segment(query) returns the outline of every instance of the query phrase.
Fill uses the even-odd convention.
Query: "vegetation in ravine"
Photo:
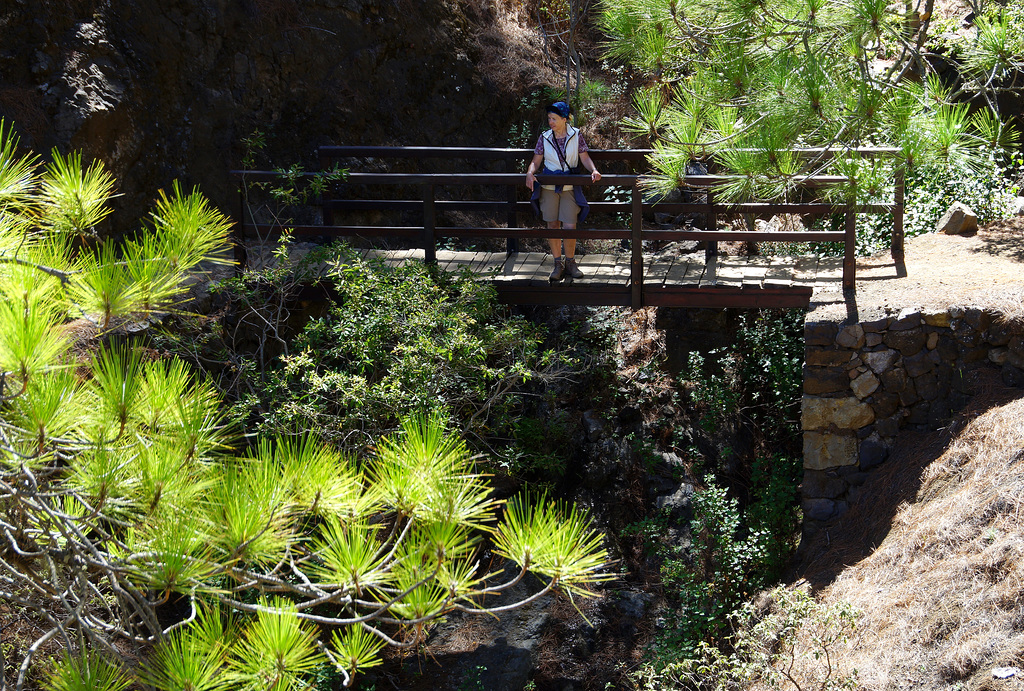
[[[679,478],[695,484],[690,507],[693,516],[688,533],[679,531],[673,516],[663,510],[645,514],[619,533],[624,544],[638,543],[643,548],[637,566],[664,596],[667,609],[659,614],[642,669],[631,681],[640,688],[699,688],[673,685],[671,670],[688,661],[703,661],[711,649],[729,657],[730,641],[740,611],[757,593],[778,583],[790,566],[799,533],[800,518],[797,489],[802,473],[798,420],[802,381],[802,310],[750,310],[722,321],[733,323],[728,345],[708,352],[691,352],[689,362],[676,376],[667,371],[656,331],[645,329],[636,314],[633,320],[638,339],[622,349],[626,358],[620,370],[622,394],[625,401],[657,403],[658,414],[651,414],[650,436],[632,440],[647,472],[664,468],[660,461],[668,450],[682,460]],[[661,417],[665,403],[676,412],[671,418]]]
[[[797,490],[801,475],[798,417],[802,378],[802,311],[743,312],[730,345],[705,354],[691,353],[689,366],[679,375],[681,398],[691,407],[698,430],[677,430],[675,447],[692,472],[703,479],[694,490],[689,544],[684,547],[665,540],[668,516],[656,515],[635,523],[623,533],[643,539],[660,565],[659,580],[669,606],[639,668],[628,677],[633,687],[650,691],[740,688],[757,678],[776,688],[856,688],[855,672],[835,663],[836,649],[856,627],[857,613],[845,604],[822,606],[802,591],[782,588],[771,590],[787,572],[796,546],[800,519]],[[747,455],[738,458],[734,451],[694,439],[694,434],[723,437],[725,431],[754,440]],[[799,659],[800,676],[787,676]]]
[[[662,549],[662,582],[678,610],[674,625],[666,628],[655,643],[655,657],[664,661],[695,654],[699,646],[723,639],[730,615],[763,587],[772,585],[783,575],[794,550],[799,523],[797,488],[801,471],[797,420],[802,378],[802,311],[794,310],[743,313],[732,345],[704,356],[691,352],[690,367],[682,376],[702,428],[707,433],[732,424],[754,435],[753,456],[744,463],[738,478],[735,470],[727,471],[722,460],[707,459],[695,448],[685,449],[696,473],[704,473],[704,486],[696,489],[693,497],[692,547],[683,553]]]
[[[310,431],[286,429],[258,437],[241,438],[215,385],[185,362],[149,347],[144,335],[150,318],[176,308],[185,280],[201,261],[221,261],[230,223],[199,194],[175,188],[159,196],[145,231],[118,244],[95,227],[107,211],[113,187],[101,166],[54,153],[52,163],[41,169],[35,156],[21,154],[12,130],[0,124],[0,563],[0,598],[20,611],[13,644],[5,627],[3,680],[18,691],[33,685],[57,691],[125,688],[139,681],[159,689],[298,689],[329,667],[349,685],[357,672],[377,664],[382,646],[416,647],[447,611],[494,613],[481,598],[506,587],[476,561],[481,544],[520,567],[512,582],[531,572],[541,579],[540,591],[587,596],[589,586],[606,578],[607,555],[584,512],[543,496],[496,499],[462,438],[441,416],[414,406],[392,425],[393,433],[374,438],[372,454],[348,455]]]
[[[769,688],[808,689],[858,689],[856,670],[843,665],[839,649],[856,631],[861,615],[846,603],[820,604],[804,590],[796,588],[777,588],[723,616],[724,646],[701,642],[697,644],[691,656],[659,666],[646,664],[630,676],[635,687],[647,691],[724,691],[743,688],[761,681]]]
[[[497,301],[493,289],[467,276],[436,275],[419,262],[395,269],[343,255],[337,271],[328,281],[336,296],[323,315],[310,320],[292,340],[280,366],[266,373],[259,392],[243,398],[235,411],[267,431],[313,428],[329,430],[335,441],[349,448],[361,448],[413,411],[428,411],[452,422],[461,433],[477,441],[503,435],[509,439],[523,398],[534,380],[566,373],[569,368],[543,346],[543,333],[524,319],[512,317]]]

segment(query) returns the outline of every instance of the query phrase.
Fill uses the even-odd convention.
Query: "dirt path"
[[[811,307],[815,320],[842,319],[870,320],[911,307],[943,309],[952,305],[973,305],[995,309],[1013,318],[1024,318],[1024,216],[990,223],[973,236],[951,236],[932,233],[908,239],[905,244],[905,264],[897,266],[888,254],[857,259],[857,288],[852,300],[843,300],[841,294],[816,295]]]

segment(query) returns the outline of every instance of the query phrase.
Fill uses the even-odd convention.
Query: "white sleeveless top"
[[[564,166],[557,152],[555,138],[553,130],[548,130],[542,134],[544,145],[544,167],[552,171],[567,171],[580,165],[579,156],[579,130],[567,124],[564,155],[566,160]],[[563,185],[563,191],[572,191],[572,185]],[[555,190],[555,185],[543,185],[544,189]]]

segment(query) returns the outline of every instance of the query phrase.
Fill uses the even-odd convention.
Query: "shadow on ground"
[[[1024,217],[1015,217],[992,222],[987,225],[980,237],[983,245],[976,251],[1009,258],[1019,262],[1024,262]]]
[[[903,505],[916,502],[924,470],[944,453],[953,438],[972,420],[993,407],[1000,406],[1020,397],[1020,389],[1006,387],[1000,380],[998,370],[982,369],[972,371],[971,400],[944,428],[937,430],[901,430],[896,447],[885,463],[873,471],[846,513],[805,540],[800,549],[800,555],[795,575],[806,580],[816,592],[827,587],[847,568],[859,562],[874,552],[889,534],[895,517]]]

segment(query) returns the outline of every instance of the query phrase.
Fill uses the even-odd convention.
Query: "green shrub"
[[[695,491],[693,500],[694,518],[691,524],[692,546],[689,556],[675,555],[665,560],[662,569],[663,584],[678,600],[678,615],[674,619],[676,624],[664,632],[655,645],[655,656],[663,661],[692,656],[700,644],[716,641],[724,634],[728,615],[764,584],[756,567],[766,562],[768,536],[757,530],[747,531],[746,537],[742,537],[741,513],[737,501],[727,496],[727,490],[710,482],[707,488]]]
[[[690,353],[688,366],[682,377],[691,384],[690,399],[699,409],[701,426],[709,432],[719,428],[726,419],[739,413],[756,428],[767,446],[791,443],[799,431],[797,423],[802,383],[803,336],[803,310],[765,310],[746,312],[740,315],[740,323],[734,342],[726,347],[711,351],[705,356],[697,352]]]
[[[684,379],[691,382],[690,399],[700,412],[699,424],[705,431],[710,433],[719,428],[726,419],[737,412],[740,399],[736,369],[736,354],[724,349],[709,351],[707,358],[699,352],[694,351],[689,354]]]
[[[754,681],[763,681],[769,688],[790,689],[857,689],[857,670],[846,670],[837,654],[837,647],[848,639],[856,629],[861,614],[845,602],[828,605],[818,603],[804,591],[779,588],[769,593],[767,610],[747,604],[726,616],[732,631],[725,649],[704,642],[696,646],[691,656],[661,666],[647,663],[631,676],[635,687],[644,691],[728,691],[746,687]]]
[[[749,503],[746,508],[745,521],[752,531],[762,536],[764,545],[764,558],[757,566],[759,576],[765,584],[776,582],[782,577],[797,546],[801,521],[798,487],[803,475],[802,458],[798,455],[776,454],[770,457],[759,457],[754,460],[749,485]]]
[[[543,419],[536,417],[521,417],[513,423],[514,437],[521,455],[514,467],[521,471],[538,471],[545,478],[558,478],[564,475],[570,451],[571,433],[567,412],[562,409]]]
[[[397,426],[398,420],[416,411],[440,416],[477,441],[495,434],[509,439],[527,387],[552,361],[542,350],[543,331],[499,305],[492,288],[473,279],[436,272],[419,263],[392,269],[350,257],[332,277],[338,297],[323,316],[309,322],[293,341],[279,368],[270,371],[260,391],[236,405],[236,415],[256,423],[264,431],[285,432],[297,429],[322,429],[331,440],[353,448]]]
[[[954,202],[965,203],[977,215],[980,225],[1012,214],[1014,200],[1018,193],[1018,186],[1009,179],[1011,157],[1005,152],[998,152],[977,166],[932,164],[915,166],[906,174],[905,191],[904,235],[908,238],[932,232],[940,218]],[[868,255],[887,250],[891,247],[892,215],[858,215],[857,255]]]

